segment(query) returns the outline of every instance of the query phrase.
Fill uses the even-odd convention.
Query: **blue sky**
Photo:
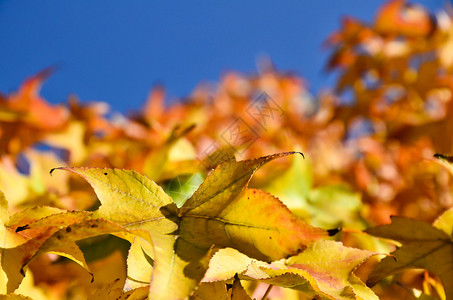
[[[370,22],[377,8],[383,2],[375,0],[358,0],[230,1],[145,1],[141,0],[127,1],[100,0],[96,1],[77,1],[45,0],[25,1],[0,0],[0,91],[6,93],[16,90],[24,78],[54,64],[60,65],[56,73],[47,81],[42,90],[43,97],[54,103],[64,102],[69,94],[76,94],[83,101],[104,101],[109,103],[114,111],[126,112],[139,109],[153,84],[158,83],[164,84],[171,99],[187,96],[197,84],[203,81],[217,81],[225,71],[234,70],[250,73],[256,71],[256,59],[264,54],[271,58],[279,70],[293,71],[306,79],[312,93],[332,84],[333,79],[322,71],[328,52],[321,49],[321,44],[328,35],[339,26],[341,15],[351,15]],[[439,0],[417,1],[436,11],[444,6],[445,1]]]

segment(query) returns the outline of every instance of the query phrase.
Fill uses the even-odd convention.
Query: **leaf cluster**
[[[447,134],[453,127],[453,17],[449,11],[434,15],[421,6],[408,4],[403,0],[393,0],[382,5],[371,24],[347,17],[325,43],[332,53],[325,69],[338,75],[335,87],[316,96],[310,95],[301,77],[278,71],[265,61],[254,76],[231,71],[224,75],[216,86],[199,85],[185,101],[166,106],[165,88],[154,86],[142,110],[128,115],[109,115],[108,104],[99,102],[85,103],[71,95],[66,104],[52,105],[39,95],[39,88],[52,72],[51,67],[27,79],[17,92],[0,96],[0,253],[1,257],[0,292],[11,297],[42,299],[54,298],[133,299],[153,298],[246,299],[252,297],[320,299],[452,298],[452,195],[451,156],[434,153],[453,153],[453,148]],[[47,172],[57,166],[59,170],[51,177]],[[292,150],[303,152],[306,158],[293,154]],[[331,229],[343,227],[341,234]]]

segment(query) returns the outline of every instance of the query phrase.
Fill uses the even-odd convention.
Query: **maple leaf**
[[[130,247],[127,259],[127,277],[125,285],[125,290],[130,290],[144,286],[148,286],[151,279],[153,268],[154,261],[153,258],[153,249],[151,244],[145,240],[139,237],[135,237]]]
[[[453,242],[451,234],[453,223],[453,214],[449,211],[440,217],[434,224],[434,226],[422,221],[400,217],[391,217],[392,223],[365,230],[372,235],[397,241],[401,243],[401,247],[391,253],[392,257],[385,257],[375,268],[368,278],[367,285],[373,286],[386,277],[410,268],[420,268],[425,269],[433,273],[439,277],[444,287],[446,299],[453,299]]]
[[[231,278],[236,274],[242,279],[263,281],[268,284],[299,290],[309,297],[316,297],[323,299],[377,299],[376,295],[362,282],[353,274],[354,270],[367,259],[377,253],[365,250],[346,247],[340,242],[322,240],[312,243],[306,250],[299,254],[285,259],[268,263],[252,259],[233,249],[221,249],[213,256],[208,270],[203,280],[205,282],[225,281]]]
[[[82,222],[76,223],[58,230],[41,245],[35,254],[25,262],[27,263],[36,257],[44,253],[51,253],[66,257],[77,263],[91,273],[86,262],[83,253],[75,242],[87,238],[100,235],[127,231],[125,228],[113,222],[99,218],[97,219],[87,219]]]
[[[59,228],[70,225],[79,221],[90,215],[90,212],[81,211],[69,212],[57,208],[44,206],[39,206],[28,208],[14,214],[11,214],[8,209],[8,203],[5,198],[3,193],[0,190],[0,248],[5,249],[14,248],[20,246],[33,239],[37,239],[48,229],[52,227],[56,230]]]
[[[2,237],[0,252],[1,265],[0,274],[0,292],[12,292],[18,287],[24,276],[24,268],[28,263],[38,252],[48,239],[62,228],[69,225],[84,219],[90,212],[68,212],[62,213],[59,209],[44,207],[35,207],[10,216],[7,221],[0,225],[0,230]]]
[[[81,213],[87,214],[89,212],[68,212],[47,217],[36,221],[36,228],[41,230],[41,234],[21,245],[13,248],[1,249],[2,269],[2,275],[5,274],[5,282],[0,281],[1,285],[0,288],[5,289],[10,292],[15,290],[23,279],[26,267],[33,259],[42,254],[47,253],[51,253],[68,258],[78,264],[86,270],[93,276],[85,260],[84,255],[76,243],[78,241],[87,238],[104,234],[110,234],[123,232],[127,232],[127,229],[111,221],[100,219],[86,219],[85,215],[83,220],[75,223],[75,220],[80,219]],[[57,226],[65,223],[74,223],[69,226]],[[35,223],[31,223],[31,225],[22,231],[26,231]]]
[[[200,281],[207,269],[212,247],[233,247],[250,256],[267,261],[288,257],[301,251],[315,241],[328,236],[329,232],[306,224],[293,215],[278,199],[260,190],[246,189],[248,183],[256,170],[266,163],[276,158],[286,156],[294,152],[289,152],[243,161],[229,160],[218,166],[206,179],[182,207],[178,208],[172,200],[157,184],[134,171],[111,169],[81,168],[61,168],[83,176],[92,185],[102,204],[98,211],[94,212],[95,216],[113,221],[130,230],[144,230],[150,233],[154,250],[153,257],[154,261],[149,296],[154,299],[169,298],[181,299],[188,296]]]
[[[52,253],[69,258],[91,273],[86,262],[83,254],[75,242],[82,239],[103,234],[123,232],[128,230],[110,221],[99,219],[90,219],[92,213],[87,211],[66,211],[51,207],[37,207],[29,208],[9,216],[7,203],[0,191],[0,257],[1,261],[0,276],[0,292],[12,292],[18,287],[25,275],[25,269],[31,260],[44,253]]]

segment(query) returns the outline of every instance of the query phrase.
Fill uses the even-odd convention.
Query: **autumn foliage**
[[[17,92],[0,96],[0,292],[8,299],[241,299],[260,298],[283,299],[453,299],[453,182],[453,144],[449,135],[453,128],[453,10],[449,8],[435,16],[419,5],[409,5],[403,0],[392,0],[382,6],[371,25],[352,18],[344,18],[340,29],[327,38],[325,45],[332,54],[325,69],[337,74],[337,86],[314,97],[307,92],[303,80],[295,75],[278,71],[267,65],[256,76],[231,72],[225,75],[215,87],[200,85],[183,101],[167,106],[164,87],[154,87],[141,111],[126,115],[109,115],[106,103],[83,103],[72,95],[64,105],[52,105],[39,95],[40,87],[53,70],[47,69],[26,80]]]

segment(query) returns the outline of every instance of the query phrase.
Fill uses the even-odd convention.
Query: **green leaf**
[[[310,160],[297,156],[293,156],[291,165],[282,175],[277,177],[266,186],[263,189],[278,197],[295,214],[312,225],[327,228],[332,228],[345,226],[354,228],[363,226],[359,221],[359,212],[362,206],[360,194],[354,192],[345,185],[328,185],[317,187],[313,187],[313,176]]]
[[[364,229],[364,225],[360,223],[360,210],[362,206],[361,197],[360,193],[356,193],[346,186],[342,185],[331,185],[320,187],[311,191],[308,200],[309,207],[308,207],[311,217],[311,224],[315,226],[328,227],[332,228],[337,227],[351,227]]]
[[[203,181],[203,176],[199,173],[189,175],[185,176],[178,176],[172,179],[166,184],[164,189],[167,194],[171,196],[173,200],[178,207],[182,207],[186,200],[192,196],[195,191],[196,191]]]

